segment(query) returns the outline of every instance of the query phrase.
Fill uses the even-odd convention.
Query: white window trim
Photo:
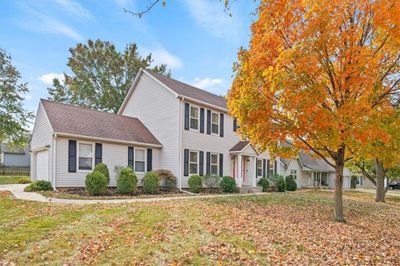
[[[295,169],[291,169],[290,171],[290,175],[294,177],[295,180],[297,180],[297,170]],[[294,175],[292,174],[295,173]]]
[[[211,135],[219,136],[220,134],[220,113],[215,112],[211,110]],[[212,129],[213,123],[214,125],[216,124],[218,129],[218,132],[217,133],[213,133]],[[215,123],[214,124],[212,120],[213,114],[216,114],[218,119],[217,123]]]
[[[263,167],[264,169],[263,164],[263,159],[256,159],[257,161],[256,160],[257,172],[257,177],[263,177],[263,169],[264,171]],[[258,175],[258,170],[261,169],[261,175]],[[258,162],[260,161],[261,163],[261,167],[258,167]]]
[[[94,142],[81,141],[77,141],[77,148],[76,150],[77,156],[76,160],[77,172],[81,172],[86,173],[93,171],[95,162],[95,147]],[[79,168],[79,161],[80,155],[79,148],[80,144],[90,144],[92,147],[92,169],[88,170],[82,169]]]
[[[195,105],[189,104],[189,130],[194,131],[195,131],[199,132],[200,130],[200,107]],[[194,117],[192,117],[191,109],[193,108],[196,108],[198,110],[197,114],[198,112],[197,123],[197,129],[192,128],[191,125],[191,119],[197,119]]]
[[[217,168],[217,173],[214,175],[219,175],[220,166],[219,163],[219,154],[217,153],[210,153],[210,170],[210,174],[214,174],[212,173],[211,172],[212,166],[215,166],[216,164]],[[212,163],[212,159],[211,157],[214,155],[218,156],[217,157],[217,163],[215,164]]]
[[[143,148],[136,148],[135,146],[134,151],[134,157],[133,166],[135,173],[139,173],[143,174],[146,173],[147,167],[147,149]],[[136,171],[136,157],[137,159],[136,152],[137,150],[141,150],[144,151],[144,171],[142,172]]]
[[[189,150],[189,159],[188,157],[189,165],[188,169],[189,171],[189,176],[194,175],[199,175],[199,167],[200,169],[199,160],[199,151],[193,150]],[[190,160],[190,153],[197,153],[197,162],[196,160],[197,168],[197,172],[195,173],[191,173],[191,170],[190,165],[195,163]]]

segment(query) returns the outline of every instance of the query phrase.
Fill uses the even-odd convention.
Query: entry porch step
[[[262,192],[262,188],[261,187],[257,187],[245,186],[243,187],[239,187],[239,192],[240,194],[257,193]]]

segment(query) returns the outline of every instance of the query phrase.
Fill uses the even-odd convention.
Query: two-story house
[[[267,153],[259,154],[249,142],[241,140],[236,131],[238,127],[235,119],[229,116],[224,97],[218,96],[165,76],[159,75],[147,70],[141,70],[134,81],[118,113],[113,114],[76,106],[45,100],[41,100],[39,105],[31,142],[31,178],[51,181],[54,187],[84,187],[86,174],[91,171],[96,163],[103,162],[110,168],[110,186],[116,186],[116,168],[123,166],[132,166],[141,182],[145,172],[160,169],[169,169],[177,178],[177,188],[187,188],[189,176],[194,175],[216,174],[221,176],[228,175],[234,177],[238,187],[256,187],[257,179],[275,173],[284,173],[284,166],[278,159],[272,160]]]

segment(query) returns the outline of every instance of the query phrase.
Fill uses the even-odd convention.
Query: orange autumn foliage
[[[240,49],[238,56],[238,62],[234,68],[236,75],[228,96],[228,106],[233,116],[237,117],[241,127],[240,132],[258,146],[278,155],[288,150],[280,144],[289,138],[293,143],[293,148],[302,148],[312,151],[336,168],[336,176],[340,179],[343,172],[343,164],[352,158],[362,145],[369,143],[372,137],[383,143],[391,140],[386,131],[382,131],[370,121],[382,114],[386,115],[393,111],[393,102],[398,101],[400,80],[400,0],[262,0],[258,12],[258,20],[253,23],[251,41],[248,49]]]

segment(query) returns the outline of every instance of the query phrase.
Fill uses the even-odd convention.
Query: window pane
[[[216,124],[212,124],[212,133],[217,134],[218,134],[218,125]]]
[[[145,162],[143,161],[135,161],[135,166],[134,168],[135,172],[145,172]]]
[[[218,118],[219,118],[218,114],[214,113],[212,113],[212,123],[214,123],[218,124]]]
[[[190,162],[198,163],[197,162],[197,152],[190,152]]]
[[[262,169],[257,169],[257,176],[262,176]]]
[[[82,170],[92,170],[92,158],[87,158],[79,157],[79,169]]]
[[[257,160],[257,167],[260,168],[262,167],[262,160]]]
[[[136,149],[135,152],[135,160],[138,161],[145,161],[145,152],[144,150]]]
[[[190,121],[190,128],[193,129],[197,130],[198,128],[198,119],[191,118]]]
[[[191,107],[191,117],[198,118],[198,112],[199,114],[198,108],[194,107]]]
[[[79,156],[82,157],[92,157],[92,145],[90,144],[79,144]]]
[[[211,174],[215,174],[218,175],[218,166],[216,165],[211,165]]]
[[[211,164],[218,164],[218,155],[216,154],[212,154],[211,157]]]
[[[197,164],[195,163],[190,163],[190,174],[197,174],[198,173],[197,170]]]

